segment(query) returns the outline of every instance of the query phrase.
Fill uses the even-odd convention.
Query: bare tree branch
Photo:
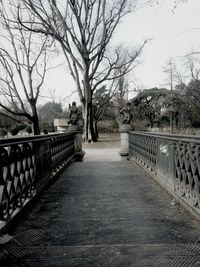
[[[145,45],[146,41],[142,44],[140,48],[127,56],[125,61],[122,55],[116,48],[114,57],[108,50],[108,47],[120,21],[132,10],[137,2],[137,0],[118,0],[116,1],[112,0],[108,1],[104,0],[76,0],[64,1],[40,0],[36,1],[30,0],[24,0],[23,2],[30,12],[36,18],[33,25],[18,12],[18,20],[24,29],[50,36],[59,43],[63,51],[71,74],[76,84],[76,86],[83,108],[85,123],[85,132],[93,125],[87,120],[92,120],[92,97],[95,90],[103,83],[117,78],[131,71],[135,62]],[[124,72],[115,77],[114,73],[122,67]],[[154,0],[148,0],[145,2],[151,2]]]
[[[0,37],[1,44],[0,45],[0,61],[1,75],[0,79],[2,98],[0,102],[0,106],[10,114],[25,117],[32,122],[35,134],[39,134],[39,128],[37,110],[36,104],[45,76],[47,69],[47,47],[48,37],[36,35],[33,31],[28,31],[24,30],[18,20],[17,15],[24,17],[29,21],[29,26],[33,27],[35,20],[32,14],[27,11],[24,5],[17,6],[15,1],[4,4],[4,0],[0,2],[0,13],[1,17],[0,22],[0,26],[2,29]]]

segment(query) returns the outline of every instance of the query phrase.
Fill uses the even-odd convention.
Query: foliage
[[[132,100],[132,104],[134,115],[134,119],[148,119],[150,124],[151,128],[153,127],[155,121],[158,121],[160,117],[161,111],[166,106],[165,99],[169,92],[168,90],[163,88],[161,89],[156,88],[152,88],[152,89],[145,90],[141,92]]]
[[[40,123],[40,127],[44,134],[47,130],[48,134],[50,132],[55,132],[55,128],[53,123],[48,123],[42,122],[44,123]]]
[[[104,119],[105,117],[109,117],[111,113],[111,111],[110,109],[108,113],[108,108],[111,107],[111,100],[113,96],[112,92],[109,91],[106,87],[107,86],[102,86],[94,93],[93,100],[93,110],[94,120],[96,121],[100,121]]]
[[[32,128],[31,125],[29,125],[25,127],[26,132],[29,134],[33,133],[32,132]]]
[[[117,133],[119,130],[118,123],[114,120],[102,120],[104,121],[100,121],[98,124],[98,132],[103,133]]]
[[[98,137],[98,126],[100,121],[110,120],[115,121],[115,115],[113,110],[112,103],[111,98],[112,100],[114,93],[115,95],[115,89],[113,92],[112,88],[108,89],[107,88],[106,86],[103,86],[101,87],[95,91],[93,98],[93,110],[94,124],[94,128],[97,139]]]
[[[24,130],[29,134],[33,133],[32,132],[32,129],[31,125],[29,125],[21,123],[22,124],[17,124],[11,127],[10,129],[10,133],[13,135],[16,135],[20,132],[18,131]]]
[[[55,118],[60,118],[63,111],[61,103],[52,102],[48,102],[43,105],[39,107],[38,108],[38,113],[40,120],[41,123],[52,124]]]
[[[11,126],[10,133],[15,136],[16,135],[18,134],[20,130],[24,130],[26,127],[26,125],[24,124],[18,124],[16,125],[12,127]]]
[[[12,125],[17,123],[17,122],[19,123],[18,119],[14,116],[9,116],[8,113],[7,113],[2,110],[0,110],[0,128],[8,128],[12,126]]]
[[[190,122],[191,126],[195,127],[199,127],[200,125],[200,80],[191,80],[188,85],[185,91],[185,99],[187,111],[188,118]]]
[[[65,109],[64,111],[61,103],[53,102],[55,101],[51,101],[44,104],[45,105],[40,105],[38,108],[38,112],[40,123],[40,127],[43,132],[46,130],[48,132],[55,132],[54,121],[54,119],[59,118],[69,119],[69,110]]]
[[[187,85],[184,83],[177,84],[174,90],[160,89],[155,88],[143,91],[136,96],[132,101],[134,112],[134,121],[140,120],[144,120],[148,119],[150,127],[153,127],[155,122],[156,122],[158,126],[166,126],[172,123],[172,126],[177,128],[196,127],[200,127],[200,80],[196,79],[192,79]]]
[[[0,137],[3,138],[7,135],[8,131],[6,128],[0,128]]]
[[[123,107],[125,107],[126,102],[127,98],[126,94],[127,92],[126,84],[128,83],[126,76],[125,75],[123,76],[118,78],[117,81],[117,91],[113,98],[113,109],[116,119],[116,120],[119,126],[121,123],[121,113],[120,113]]]

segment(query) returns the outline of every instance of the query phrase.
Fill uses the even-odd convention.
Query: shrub
[[[26,125],[24,124],[18,124],[14,126],[10,129],[11,136],[12,135],[14,136],[18,134],[20,130],[22,130],[26,128]]]
[[[0,136],[3,138],[7,135],[8,131],[6,128],[0,128]]]
[[[98,123],[98,131],[101,133],[114,133],[118,132],[118,123],[116,121],[112,120],[108,120],[106,121],[102,121]]]
[[[32,129],[31,125],[28,125],[28,127],[27,125],[25,129],[28,134],[31,134],[32,133]]]

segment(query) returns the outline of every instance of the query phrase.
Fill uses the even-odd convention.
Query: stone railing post
[[[133,130],[133,128],[131,124],[123,124],[120,128],[119,130],[120,134],[120,142],[121,140],[120,150],[119,154],[120,154],[122,160],[129,160],[129,131]]]
[[[75,146],[75,160],[78,161],[82,161],[85,154],[85,153],[82,149],[82,145],[83,137],[82,139],[83,132],[79,125],[73,125],[71,124],[68,128],[68,132],[69,132],[73,133],[75,137],[74,136],[75,140],[74,138]]]

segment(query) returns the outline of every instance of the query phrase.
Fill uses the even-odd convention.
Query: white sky
[[[113,40],[114,43],[122,43],[131,47],[140,44],[146,39],[152,39],[145,48],[141,57],[141,64],[129,76],[130,82],[130,90],[135,83],[135,87],[151,88],[154,87],[166,87],[166,74],[162,71],[167,61],[171,58],[177,58],[186,54],[193,49],[200,49],[200,0],[189,0],[185,3],[180,3],[178,7],[172,13],[172,8],[174,4],[174,0],[164,0],[162,4],[146,7],[137,11],[127,16],[119,26]],[[56,101],[65,98],[65,101],[62,103],[67,105],[74,100],[78,101],[78,97],[75,93],[70,97],[66,98],[68,96],[75,90],[75,85],[69,75],[67,73],[67,67],[64,67],[55,69],[48,75],[46,83],[46,89],[44,95],[52,96],[55,90]],[[199,27],[199,29],[193,29]]]

